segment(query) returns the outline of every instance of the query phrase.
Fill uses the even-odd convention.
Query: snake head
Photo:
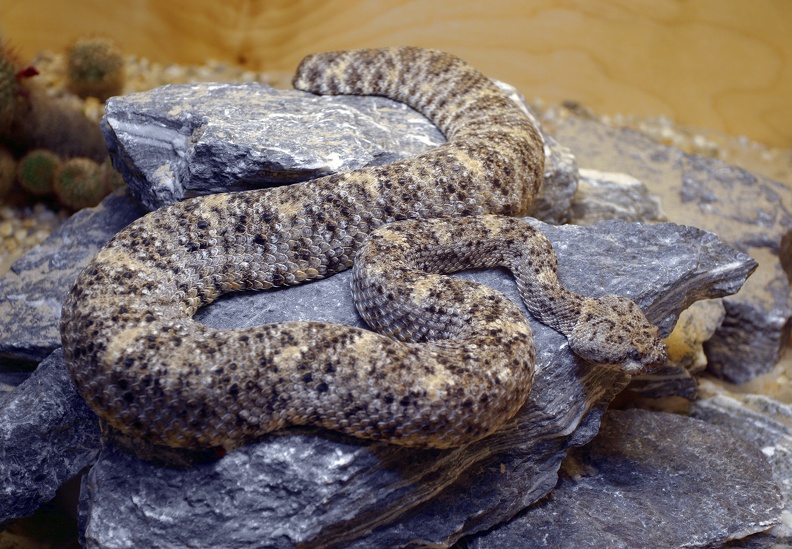
[[[587,297],[583,302],[580,315],[568,339],[571,349],[581,357],[594,363],[619,365],[624,372],[634,374],[651,372],[662,366],[667,361],[667,353],[665,345],[660,338],[658,328],[649,322],[639,307],[632,300],[619,296],[607,296],[596,299]]]

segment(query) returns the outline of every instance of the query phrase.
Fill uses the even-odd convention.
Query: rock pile
[[[105,430],[100,438],[98,422],[74,391],[59,350],[59,307],[79,270],[111,235],[150,208],[197,194],[283,184],[415,154],[442,142],[443,138],[422,116],[383,98],[320,97],[248,83],[169,86],[110,100],[103,126],[115,167],[125,175],[131,193],[116,192],[98,207],[78,213],[0,279],[0,380],[8,390],[0,395],[0,522],[31,514],[62,483],[91,464],[81,483],[80,528],[84,544],[93,547],[287,547],[296,545],[360,547],[466,543],[475,547],[526,546],[624,546],[715,545],[766,531],[781,521],[783,504],[790,496],[791,422],[778,423],[742,402],[726,406],[718,395],[695,403],[692,417],[639,410],[605,411],[631,380],[617,370],[586,364],[570,352],[563,336],[532,320],[538,353],[535,387],[524,409],[504,430],[467,447],[445,451],[420,451],[350,439],[333,433],[301,428],[277,434],[222,457],[157,451]],[[771,200],[787,192],[777,184],[714,161],[692,157],[633,135],[574,121],[558,131],[575,155],[545,135],[548,161],[544,193],[531,221],[547,235],[558,252],[560,279],[573,290],[587,295],[622,294],[636,301],[668,337],[683,311],[698,300],[716,300],[699,321],[684,321],[693,354],[701,353],[698,326],[722,323],[705,348],[712,371],[734,380],[765,370],[778,353],[790,307],[780,287],[782,239],[790,222],[783,204]],[[326,320],[362,326],[350,297],[348,272],[324,280],[283,290],[225,296],[197,314],[206,325],[228,328],[288,320]],[[696,382],[685,354],[673,359],[662,380],[643,380],[655,393],[693,396]],[[499,289],[520,303],[512,279],[498,270],[461,274]],[[766,426],[754,438],[734,435],[748,419]],[[674,190],[660,200],[650,197],[660,183]],[[746,223],[739,236],[719,215]],[[664,218],[718,232],[670,223],[634,223]],[[756,264],[744,251],[759,259],[760,284],[751,284]],[[778,541],[789,535],[779,526],[765,537]],[[788,408],[776,403],[774,414],[790,418]],[[676,217],[671,194],[688,217]],[[736,214],[726,213],[726,198],[734,200]],[[619,219],[589,224],[601,216]],[[557,225],[571,218],[582,224]]]

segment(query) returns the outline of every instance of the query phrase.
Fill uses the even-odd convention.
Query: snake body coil
[[[524,113],[482,75],[457,58],[440,52],[406,47],[319,54],[304,59],[294,79],[295,87],[320,94],[378,94],[408,103],[440,127],[449,142],[415,158],[278,188],[190,199],[153,212],[132,223],[109,242],[81,274],[63,306],[61,330],[66,362],[82,396],[101,417],[127,434],[172,447],[234,447],[262,434],[291,425],[318,425],[356,436],[414,446],[451,447],[475,440],[494,431],[517,412],[530,390],[533,362],[532,335],[519,309],[499,293],[430,272],[502,264],[514,269],[526,302],[537,317],[567,334],[574,349],[592,360],[626,361],[646,367],[662,360],[657,334],[632,302],[614,297],[601,318],[600,302],[569,293],[555,281],[555,257],[547,241],[528,225],[506,217],[525,213],[540,185],[544,162],[541,138]],[[370,233],[385,224],[406,220],[376,232],[362,252],[353,290],[369,323],[406,342],[356,328],[321,322],[289,322],[239,330],[214,330],[191,319],[196,311],[226,292],[297,284],[348,269]],[[626,318],[636,320],[616,346],[607,327]],[[383,258],[385,263],[367,262],[366,257]],[[509,242],[503,252],[497,242]]]

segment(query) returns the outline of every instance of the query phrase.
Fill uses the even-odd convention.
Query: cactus
[[[102,171],[106,194],[108,194],[126,185],[126,183],[121,174],[113,167],[109,157],[102,165]]]
[[[27,153],[19,162],[17,166],[17,179],[23,189],[36,196],[42,196],[52,194],[54,190],[54,183],[55,177],[60,167],[61,162],[58,156],[50,151],[45,149],[36,149]]]
[[[31,86],[30,91],[31,110],[24,118],[21,124],[28,149],[39,148],[46,148],[64,158],[75,157],[88,157],[98,162],[104,161],[107,157],[107,151],[103,135],[98,124],[90,120],[79,110],[64,100],[57,100],[49,97],[43,89]]]
[[[9,126],[14,118],[18,97],[17,81],[15,76],[16,72],[15,64],[6,51],[4,51],[4,47],[0,45],[0,128],[5,128]]]
[[[107,189],[100,164],[88,158],[77,157],[69,159],[62,164],[55,179],[54,186],[55,193],[61,203],[74,210],[97,205],[107,193]]]
[[[0,42],[0,134],[7,135],[12,132],[15,126],[29,108],[27,100],[27,90],[23,83],[24,78],[37,74],[34,69],[20,69],[21,66],[11,46],[4,42]]]
[[[0,198],[4,197],[12,190],[16,172],[16,162],[12,154],[4,147],[0,147]]]
[[[32,67],[23,67],[17,60],[11,47],[0,41],[0,140],[17,152],[37,148],[46,148],[63,157],[86,156],[101,162],[107,157],[106,149],[103,136],[97,124],[89,119],[77,108],[67,101],[53,98],[31,78],[39,73]]]
[[[123,57],[113,41],[106,38],[94,37],[77,40],[67,51],[67,76],[68,88],[74,93],[83,98],[90,96],[95,97],[102,101],[111,96],[121,94],[125,82],[124,63]]]

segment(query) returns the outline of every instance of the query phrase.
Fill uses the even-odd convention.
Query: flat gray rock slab
[[[113,164],[123,175],[133,194],[151,210],[192,196],[270,187],[381,164],[416,155],[445,142],[443,134],[422,115],[403,104],[382,97],[364,96],[319,96],[295,90],[281,91],[261,83],[197,83],[165,86],[108,100],[102,125]],[[546,165],[545,178],[548,183],[532,214],[551,222],[565,221],[577,182],[576,164],[567,150],[545,135]],[[497,83],[528,113],[524,99],[509,84]]]
[[[548,496],[507,524],[470,541],[468,546],[475,549],[514,547],[551,548],[633,548],[722,546],[725,542],[765,530],[778,523],[783,504],[769,466],[759,448],[733,437],[728,431],[698,420],[677,415],[636,410],[607,412],[603,419],[599,435],[587,446],[571,451],[562,468],[558,485]]]
[[[502,431],[466,447],[448,451],[421,451],[361,441],[320,430],[292,430],[274,435],[213,461],[182,470],[144,461],[110,442],[84,480],[81,513],[85,544],[98,547],[164,547],[197,545],[227,548],[257,546],[289,547],[296,546],[393,547],[411,543],[444,545],[507,520],[551,490],[557,481],[557,470],[569,447],[586,443],[596,434],[603,409],[629,381],[619,370],[584,363],[569,351],[564,336],[532,320],[539,355],[534,388],[523,410]],[[668,224],[652,226],[609,221],[591,227],[546,225],[534,220],[558,250],[561,280],[573,290],[592,295],[619,293],[632,297],[667,334],[680,311],[695,300],[736,292],[755,265],[752,260],[698,229]],[[362,325],[349,299],[349,271],[315,283],[275,291],[229,295],[199,312],[198,318],[208,325],[230,328],[283,320],[323,320]],[[519,302],[512,276],[498,270],[471,272],[463,275],[497,288]],[[138,451],[152,458],[152,449],[136,447]]]
[[[769,463],[785,504],[785,511],[781,514],[782,522],[764,536],[765,545],[792,546],[792,405],[783,403],[764,395],[742,394],[731,394],[708,383],[705,388],[706,397],[694,402],[691,411],[692,416],[725,428],[735,437],[757,446],[765,456]]]
[[[711,373],[735,383],[741,383],[770,370],[776,362],[789,334],[792,305],[788,275],[783,266],[792,264],[792,248],[788,243],[792,220],[792,188],[717,160],[688,154],[650,139],[634,131],[613,129],[594,120],[573,116],[556,126],[554,136],[572,150],[580,167],[610,172],[623,172],[638,179],[661,200],[662,212],[669,221],[696,226],[715,233],[726,242],[747,253],[759,262],[759,269],[738,294],[725,299],[726,317],[722,326],[705,346]]]
[[[417,154],[445,141],[439,130],[405,105],[377,97],[337,97],[319,96],[294,90],[279,91],[265,83],[202,83],[171,85],[114,98],[108,101],[103,127],[111,154],[125,161],[117,164],[136,197],[152,209],[192,196],[278,185],[390,162],[397,158]],[[387,126],[401,120],[399,132],[392,132]],[[385,124],[374,124],[372,117],[375,111]],[[381,142],[389,142],[391,149],[400,151],[399,155],[382,147]]]

